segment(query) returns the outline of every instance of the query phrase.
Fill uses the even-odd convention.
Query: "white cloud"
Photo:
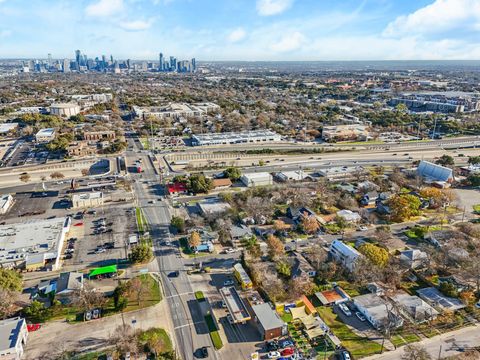
[[[120,22],[119,25],[122,29],[129,31],[141,31],[149,29],[152,25],[154,21],[153,19],[150,19],[146,20],[139,20]]]
[[[227,35],[227,40],[232,43],[238,42],[242,40],[246,37],[247,33],[246,32],[243,28],[239,27],[240,28],[235,29],[229,33],[228,37]]]
[[[256,6],[258,14],[262,16],[269,16],[279,14],[283,12],[292,6],[294,0],[257,0]]]
[[[417,10],[411,14],[398,17],[392,22],[387,27],[382,35],[392,37],[413,34],[420,34],[425,35],[438,34],[458,28],[465,30],[480,30],[480,0],[435,0],[433,3]],[[453,38],[455,33],[449,33]]]
[[[288,52],[299,49],[305,42],[305,38],[303,34],[297,31],[290,34],[284,36],[280,41],[276,43],[271,46],[271,50],[278,52]]]
[[[124,5],[123,0],[99,0],[98,2],[92,3],[86,7],[85,12],[87,16],[98,17],[108,17],[116,14],[120,12],[124,9]]]

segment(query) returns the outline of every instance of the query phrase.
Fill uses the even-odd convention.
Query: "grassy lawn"
[[[379,344],[357,335],[344,324],[333,311],[332,307],[324,307],[322,306],[317,308],[318,313],[325,323],[329,326],[331,330],[342,342],[346,349],[350,351],[354,357],[362,357],[374,354],[379,353],[381,349],[381,345]]]
[[[395,346],[396,347],[402,346],[411,343],[415,342],[420,341],[420,337],[415,334],[411,333],[400,333],[392,336],[390,340]]]
[[[290,312],[284,312],[282,316],[281,315],[282,320],[286,323],[290,323],[291,322],[293,318]]]
[[[217,328],[211,314],[205,316],[205,320],[214,346],[218,351],[220,349],[224,346]]]
[[[339,286],[350,296],[353,297],[361,295],[361,292],[359,287],[352,283],[345,281],[338,281],[337,284]]]
[[[138,339],[139,343],[145,346],[150,343],[156,343],[161,344],[160,348],[157,348],[158,353],[168,353],[173,350],[173,346],[170,338],[168,334],[164,329],[160,328],[152,328],[145,331],[143,331],[138,335]]]
[[[141,137],[140,140],[140,141],[142,145],[145,150],[149,150],[150,149],[150,145],[148,140],[149,139],[145,137]]]
[[[473,208],[473,212],[476,214],[480,214],[480,204],[476,204],[478,205],[474,205]]]
[[[141,209],[137,207],[136,210],[136,217],[137,227],[139,232],[142,233],[145,231],[147,224],[146,220],[143,213]]]

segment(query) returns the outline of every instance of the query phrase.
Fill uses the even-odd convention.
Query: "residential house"
[[[234,240],[239,241],[245,238],[248,238],[252,236],[252,232],[248,226],[242,224],[238,226],[237,225],[233,225],[230,230],[230,235],[233,241]]]
[[[422,323],[431,320],[435,319],[439,314],[437,310],[436,310],[426,302],[417,296],[407,294],[406,292],[401,291],[392,296],[388,296],[396,305],[402,315],[411,321],[415,323]]]
[[[329,251],[330,256],[336,261],[340,263],[348,269],[348,270],[353,271],[356,261],[361,255],[357,250],[347,245],[339,240],[334,240],[331,245]]]
[[[213,187],[215,190],[219,190],[226,189],[232,186],[232,181],[228,178],[223,178],[219,179],[213,179],[212,181]]]
[[[433,287],[429,287],[417,290],[417,294],[424,300],[437,310],[442,312],[447,310],[450,311],[454,311],[467,307],[460,299],[454,298],[449,297],[441,293],[437,288]]]
[[[184,183],[176,182],[177,183],[169,184],[166,186],[167,194],[173,196],[181,194],[185,194],[189,191]]]
[[[313,267],[305,258],[301,253],[294,251],[296,252],[292,252],[291,257],[293,261],[292,270],[291,272],[292,278],[298,278],[304,276],[309,277],[311,278],[316,276],[316,271]]]
[[[66,272],[60,274],[58,278],[53,279],[40,282],[37,288],[38,293],[45,295],[53,295],[58,300],[67,305],[70,301],[70,295],[75,291],[83,288],[84,284],[83,278],[83,274],[78,272]]]
[[[211,199],[206,199],[197,203],[197,206],[201,214],[205,216],[209,216],[218,215],[226,212],[231,209],[231,206],[227,203],[217,198],[213,198]]]
[[[403,326],[403,320],[399,315],[394,312],[393,306],[381,297],[375,294],[365,294],[353,298],[353,302],[360,313],[362,313],[369,322],[375,329],[380,330],[384,329],[388,326],[391,330]]]
[[[24,353],[24,348],[26,345],[28,334],[27,325],[25,319],[18,317],[0,320],[0,359],[5,360],[20,360]]]
[[[412,269],[416,269],[422,267],[427,263],[428,259],[428,255],[424,252],[420,250],[416,249],[409,249],[400,252],[400,261]]]
[[[360,205],[367,207],[368,206],[374,206],[376,203],[379,195],[377,191],[369,191],[362,196],[360,200]]]
[[[289,207],[286,212],[286,216],[291,219],[297,224],[302,222],[304,218],[307,218],[311,216],[315,216],[316,218],[316,214],[314,211],[307,207],[301,207],[297,208],[293,207]]]
[[[360,214],[347,209],[345,209],[337,212],[336,215],[344,219],[346,222],[351,223],[355,223],[360,222],[361,218]]]

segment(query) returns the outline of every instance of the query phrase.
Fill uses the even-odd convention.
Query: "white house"
[[[353,248],[338,240],[334,240],[331,245],[329,251],[330,255],[338,262],[342,264],[351,271],[354,270],[355,262],[361,255],[357,250]]]
[[[251,173],[245,174],[241,176],[240,180],[245,186],[249,187],[262,186],[273,185],[273,178],[271,174],[264,172],[260,173]]]
[[[341,217],[342,218],[347,222],[356,223],[354,222],[359,222],[361,219],[361,217],[359,213],[344,209],[337,212],[337,216]]]
[[[398,328],[403,325],[403,319],[397,314],[392,311],[392,305],[382,298],[375,294],[365,294],[353,298],[353,301],[359,312],[362,313],[369,322],[375,329],[380,330],[384,329],[386,326],[390,325],[390,329]]]

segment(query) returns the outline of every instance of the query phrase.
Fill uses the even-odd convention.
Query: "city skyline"
[[[28,2],[29,12],[23,10],[27,4],[25,0],[0,0],[0,58],[43,58],[50,52],[55,59],[70,58],[72,48],[83,48],[87,54],[100,53],[106,49],[117,58],[137,60],[158,60],[158,48],[166,49],[180,58],[190,59],[195,57],[203,61],[220,60],[294,60],[427,60],[480,59],[480,47],[477,40],[480,32],[480,0],[424,0],[412,1],[380,0],[344,1],[340,4],[332,0],[229,0],[225,1],[153,0],[86,0],[72,3],[59,0]]]

